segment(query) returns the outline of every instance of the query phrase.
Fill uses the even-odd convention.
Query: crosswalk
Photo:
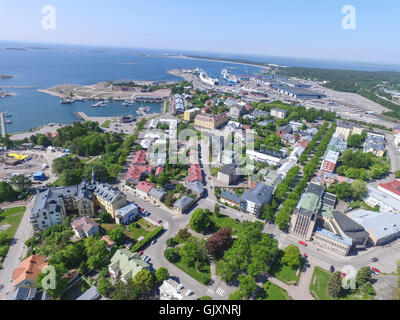
[[[223,290],[220,286],[215,292],[213,290],[209,289],[208,288],[207,292],[212,295],[218,294],[216,295],[224,296],[225,293],[224,288]]]

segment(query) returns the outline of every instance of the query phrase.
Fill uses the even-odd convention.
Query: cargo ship
[[[217,85],[219,84],[219,80],[216,78],[212,78],[207,75],[206,72],[202,71],[199,76],[201,81],[209,85]]]
[[[240,82],[240,78],[230,73],[230,71],[226,69],[223,69],[221,73],[223,78],[224,79],[229,82],[232,83],[238,83]]]

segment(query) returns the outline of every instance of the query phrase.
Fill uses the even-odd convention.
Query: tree
[[[155,273],[155,277],[158,283],[162,283],[165,280],[169,278],[169,274],[167,269],[163,267],[161,267],[157,269]]]
[[[164,256],[169,262],[174,263],[179,261],[180,260],[180,256],[176,249],[170,248],[172,249],[166,249],[164,252]]]
[[[114,300],[137,300],[141,295],[142,294],[140,288],[133,283],[133,281],[129,280],[126,284],[122,281],[119,281],[112,289],[111,298]]]
[[[367,282],[370,282],[372,275],[372,273],[370,267],[366,266],[359,269],[356,276],[356,283],[359,288]]]
[[[49,295],[54,299],[59,297],[64,292],[68,285],[68,279],[64,278],[64,276],[67,272],[67,270],[63,264],[57,264],[51,266],[54,267],[56,274],[55,282],[56,286],[55,289],[48,289],[46,290]],[[50,274],[49,271],[43,270],[45,271],[41,273],[37,276],[36,280],[36,284],[38,288],[43,289],[42,285],[42,281],[45,281],[49,278],[45,277]]]
[[[174,239],[176,238],[169,238],[166,242],[167,246],[170,247],[174,247],[179,243]]]
[[[255,280],[252,276],[248,275],[242,275],[240,276],[239,277],[239,287],[240,295],[242,300],[247,300],[250,296],[256,292],[257,288],[257,284]]]
[[[189,237],[190,239],[191,235],[189,231],[185,228],[184,229],[180,229],[178,232],[177,237],[182,241],[186,241]]]
[[[148,270],[142,269],[144,270],[139,271],[134,277],[133,281],[134,285],[140,288],[141,292],[144,295],[148,295],[146,294],[150,293],[153,288],[154,284],[154,278],[151,272]]]
[[[352,195],[354,199],[360,199],[360,200],[364,198],[367,192],[367,187],[366,189],[367,184],[365,181],[359,180],[355,180],[351,185]]]
[[[99,214],[99,218],[102,224],[103,223],[113,223],[114,221],[114,220],[111,215],[106,211],[104,211]]]
[[[45,135],[41,135],[43,134],[39,135],[38,134],[37,144],[38,144],[44,147],[47,147],[51,145],[51,140]]]
[[[343,292],[342,282],[341,273],[338,271],[333,273],[328,283],[328,293],[332,298],[336,299],[342,296]]]
[[[395,173],[395,178],[398,179],[396,178],[400,178],[400,170],[399,170],[395,171],[394,175]]]
[[[99,292],[102,296],[107,297],[109,294],[111,290],[112,286],[108,279],[103,278],[101,279],[100,279],[99,283],[97,287],[97,288]]]
[[[109,231],[108,234],[111,240],[116,242],[118,246],[123,244],[125,240],[126,237],[122,228],[120,227],[116,228],[115,228]]]
[[[108,257],[109,253],[107,249],[107,243],[104,241],[99,241],[95,238],[92,236],[86,239],[85,238],[84,243],[86,250],[87,258],[88,256],[87,264],[90,269],[93,269],[100,270],[103,266],[107,264],[106,258]]]
[[[299,267],[301,263],[301,259],[302,257],[299,248],[295,245],[293,244],[289,244],[284,250],[284,254],[282,257],[281,262],[293,268]]]
[[[176,198],[175,198],[173,193],[170,193],[166,195],[164,202],[167,207],[172,208],[176,200]]]
[[[187,242],[184,246],[180,248],[180,254],[182,263],[183,263],[189,267],[193,267],[198,266],[202,264],[206,261],[207,261],[207,255],[205,245],[205,241],[204,239],[200,239],[194,238]]]
[[[0,203],[5,202],[11,202],[16,200],[18,196],[18,193],[13,189],[11,185],[6,182],[2,181],[0,183]]]
[[[336,196],[337,194],[338,199],[348,199],[352,197],[352,192],[351,185],[347,183],[343,182],[344,183],[340,183],[335,186]]]
[[[218,203],[216,203],[214,207],[214,211],[217,217],[220,213],[220,207]]]
[[[347,143],[349,147],[354,148],[361,147],[364,141],[365,141],[365,137],[364,135],[354,134],[355,135],[351,135],[347,140]]]
[[[29,178],[28,178],[23,175],[17,175],[12,178],[11,183],[13,185],[21,192],[26,192],[30,187],[32,183]]]
[[[208,254],[209,254],[215,258],[218,258],[222,256],[225,250],[229,248],[232,243],[232,236],[231,238],[232,229],[228,227],[229,228],[222,228],[215,233],[208,239],[206,243],[206,247]]]
[[[190,220],[190,226],[194,231],[203,233],[207,230],[212,226],[212,222],[208,214],[202,209],[196,209],[193,213]]]

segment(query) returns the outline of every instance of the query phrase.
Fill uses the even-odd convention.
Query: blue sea
[[[52,122],[68,124],[78,120],[73,112],[84,112],[90,116],[117,116],[129,114],[135,116],[138,108],[145,105],[151,107],[151,112],[160,112],[162,105],[151,103],[137,103],[133,106],[125,107],[118,102],[109,103],[105,108],[91,108],[92,102],[77,102],[67,105],[59,103],[60,99],[37,91],[41,89],[46,89],[59,84],[73,84],[88,85],[103,81],[124,79],[166,81],[178,81],[182,79],[166,73],[169,69],[202,67],[211,77],[220,77],[222,68],[230,68],[233,74],[252,74],[259,73],[262,69],[258,67],[219,62],[165,57],[158,57],[159,54],[197,54],[193,52],[174,52],[168,51],[125,48],[100,48],[64,45],[37,44],[0,42],[0,74],[14,75],[12,79],[0,79],[0,86],[35,86],[35,89],[0,89],[2,91],[9,91],[17,95],[0,99],[0,112],[8,112],[14,115],[10,119],[13,123],[6,126],[7,133],[21,132]],[[354,64],[341,65],[337,63],[333,66],[331,62],[308,61],[284,58],[252,56],[241,56],[229,55],[219,56],[215,57],[251,59],[259,62],[261,58],[270,63],[317,67],[351,68],[368,70],[376,68],[380,70],[382,66],[377,66]],[[9,48],[26,48],[35,47],[28,50],[15,50]],[[122,63],[136,63],[133,65],[127,65]],[[205,53],[196,55],[211,55]]]

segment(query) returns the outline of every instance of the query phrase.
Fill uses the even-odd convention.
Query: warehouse
[[[294,98],[303,99],[319,99],[326,98],[326,95],[322,94],[306,89],[298,87],[293,87],[285,85],[272,85],[271,87],[279,92],[283,94],[286,94]]]

